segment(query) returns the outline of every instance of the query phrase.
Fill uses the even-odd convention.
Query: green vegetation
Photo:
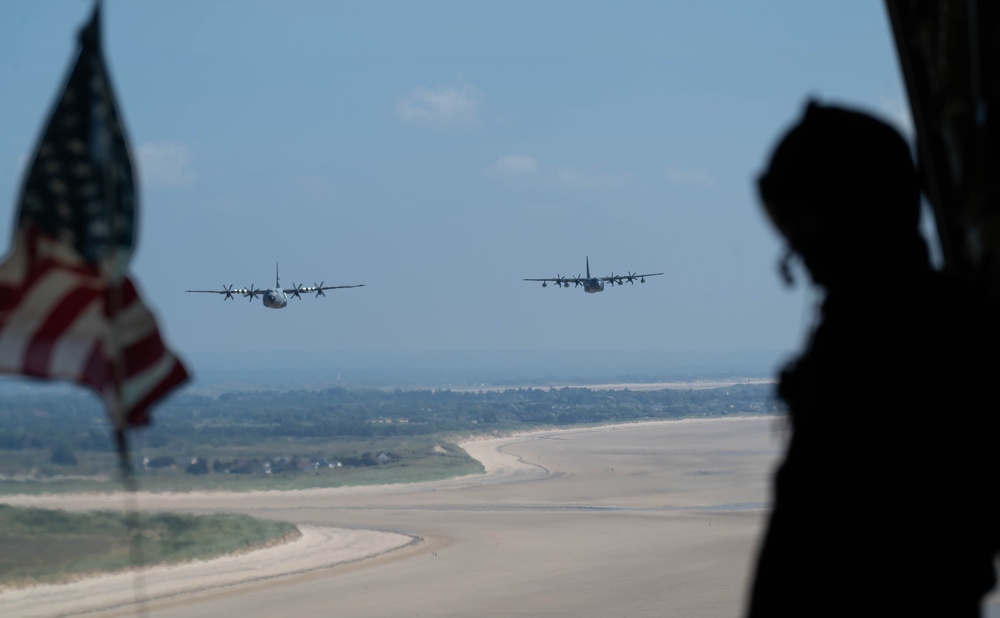
[[[142,449],[136,455],[135,473],[139,489],[147,491],[236,491],[285,490],[427,481],[483,472],[483,467],[455,444],[429,436],[369,439],[272,440],[245,446],[231,446],[201,450],[206,456],[188,455],[185,449],[178,458],[168,454],[172,448]],[[123,489],[117,469],[117,455],[110,452],[89,452],[79,455],[81,463],[93,475],[85,476],[49,466],[37,466],[32,477],[9,475],[0,481],[0,494],[28,494],[90,491],[105,492]],[[14,454],[0,450],[0,469],[6,469],[28,460],[43,460],[48,454],[42,449]],[[247,472],[228,472],[226,466],[232,466],[235,462],[241,463]],[[103,469],[104,475],[92,473]],[[162,466],[151,466],[154,461]]]
[[[662,419],[701,418],[778,413],[771,386],[740,385],[722,389],[638,391],[574,388],[485,391],[338,389],[284,392],[266,391],[224,393],[216,397],[181,394],[167,400],[154,411],[154,426],[132,433],[133,466],[140,490],[160,491],[297,489],[423,481],[483,472],[482,466],[455,444],[461,437],[481,434],[500,435],[535,429]],[[55,394],[6,394],[0,404],[0,494],[122,490],[104,408],[88,391]],[[0,506],[0,586],[63,581],[82,574],[125,569],[132,565],[126,516],[110,512],[80,513]],[[140,524],[144,564],[183,561],[234,552],[298,531],[290,524],[232,515],[203,516],[144,514]]]
[[[777,413],[771,385],[739,385],[718,389],[604,390],[573,388],[487,391],[343,389],[280,392],[274,391],[232,392],[213,397],[183,393],[167,400],[154,411],[154,426],[132,433],[133,464],[141,489],[155,491],[291,489],[421,481],[481,472],[483,468],[455,444],[459,437],[480,434],[499,435],[534,429],[661,419],[698,418]],[[75,491],[109,491],[121,488],[106,415],[97,399],[84,390],[55,395],[6,396],[0,406],[0,494]]]
[[[130,542],[130,528],[124,514],[111,512],[74,513],[58,510],[16,507],[0,504],[0,587],[25,585],[33,583],[60,583],[90,573],[126,570],[133,566]],[[298,533],[294,525],[284,522],[252,518],[244,515],[184,515],[169,513],[151,513],[140,516],[140,546],[144,565],[177,563],[243,551]]]

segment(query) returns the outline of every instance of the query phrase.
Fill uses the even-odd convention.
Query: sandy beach
[[[237,512],[295,522],[304,533],[299,540],[241,555],[172,567],[153,567],[141,573],[100,576],[69,584],[0,592],[0,616],[139,616],[136,589],[141,590],[141,612],[155,618],[177,617],[309,615],[368,616],[661,616],[690,618],[740,616],[759,534],[766,518],[770,474],[785,445],[779,418],[751,418],[662,422],[540,432],[464,443],[464,449],[484,463],[488,473],[429,483],[244,494],[140,494],[139,503],[143,509],[195,512]],[[78,509],[122,508],[122,495],[79,495],[71,497],[6,497],[5,503]]]

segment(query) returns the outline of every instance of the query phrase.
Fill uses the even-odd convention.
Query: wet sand
[[[248,618],[295,615],[380,616],[673,616],[686,618],[740,616],[759,533],[765,520],[771,471],[784,447],[779,418],[765,418],[661,422],[543,432],[466,443],[465,448],[488,468],[488,474],[420,484],[241,494],[139,494],[141,508],[193,512],[236,512],[290,521],[301,526],[304,538],[276,547],[201,563],[149,569],[138,578],[133,574],[104,576],[57,586],[0,592],[0,616],[134,616],[143,612],[151,618],[237,616]],[[15,496],[0,499],[6,503],[78,509],[123,507],[122,495],[78,495],[71,498]],[[137,588],[145,605],[134,605]]]

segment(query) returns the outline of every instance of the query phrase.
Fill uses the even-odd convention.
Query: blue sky
[[[817,299],[803,282],[789,291],[775,275],[783,245],[762,216],[752,183],[780,132],[796,119],[808,96],[868,109],[909,132],[908,106],[884,6],[880,2],[714,1],[329,1],[173,0],[169,2],[105,0],[103,11],[104,50],[140,175],[140,233],[131,268],[169,343],[183,357],[214,351],[596,351],[662,353],[794,350],[801,345]],[[75,35],[92,8],[88,0],[18,0],[5,5],[0,28],[0,102],[0,238],[10,239],[23,170],[75,53]],[[184,290],[273,285],[275,263],[280,261],[281,283],[367,284],[271,310],[241,298],[233,302]],[[525,278],[582,274],[588,256],[593,274],[663,271],[665,276],[592,295],[521,281]]]

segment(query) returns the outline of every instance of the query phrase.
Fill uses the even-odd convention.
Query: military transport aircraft
[[[265,307],[277,309],[284,308],[287,304],[289,296],[301,299],[300,294],[315,292],[317,298],[325,295],[324,290],[363,287],[364,284],[351,285],[323,286],[323,282],[309,286],[304,286],[294,283],[291,289],[281,289],[278,274],[278,267],[276,263],[276,283],[274,288],[266,289],[255,289],[252,283],[250,288],[234,289],[232,284],[222,290],[186,290],[186,292],[224,294],[223,300],[234,299],[234,295],[248,296],[251,302],[258,295],[262,295],[262,302]]]
[[[568,288],[571,283],[576,287],[582,285],[585,292],[590,293],[602,292],[605,288],[605,283],[612,285],[623,285],[625,281],[633,284],[636,279],[645,284],[645,278],[665,274],[661,273],[635,274],[630,271],[625,275],[617,275],[613,274],[603,277],[591,277],[589,269],[589,255],[586,261],[586,277],[563,277],[558,274],[556,278],[523,279],[527,281],[542,281],[542,287],[546,287],[549,282],[553,282],[556,287],[564,287]]]

